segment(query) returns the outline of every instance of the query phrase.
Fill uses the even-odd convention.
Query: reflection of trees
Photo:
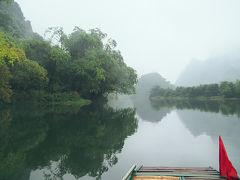
[[[203,111],[208,112],[214,112],[218,113],[219,112],[225,115],[230,115],[237,114],[239,118],[240,116],[240,102],[238,101],[210,101],[190,100],[179,100],[169,99],[166,99],[162,100],[151,100],[151,104],[154,109],[159,110],[163,108],[170,108],[174,107],[177,109],[190,109]]]
[[[151,104],[150,99],[144,96],[142,98],[139,94],[135,95],[131,96],[131,98],[135,108],[136,108],[136,113],[139,115],[142,120],[152,122],[158,122],[162,120],[171,110],[170,108],[166,108],[166,107],[159,109],[152,108]]]
[[[135,110],[131,109],[113,110],[112,108],[100,106],[90,106],[79,110],[73,110],[69,111],[60,108],[56,109],[51,108],[45,109],[34,108],[26,110],[9,109],[0,111],[0,117],[4,116],[0,122],[1,126],[0,149],[0,176],[4,179],[13,179],[18,172],[24,172],[45,167],[50,167],[52,161],[58,161],[58,169],[54,176],[61,177],[66,173],[70,173],[78,178],[88,174],[100,180],[102,174],[110,167],[117,163],[117,159],[116,155],[123,147],[125,138],[134,133],[137,127],[137,121],[135,117]],[[48,174],[45,177],[52,176]]]
[[[239,128],[240,130],[240,124],[239,117],[236,116],[238,115],[229,115],[227,116],[220,113],[199,111],[200,110],[191,110],[187,109],[189,110],[178,110],[176,111],[181,121],[184,125],[191,133],[192,135],[196,137],[204,134],[212,138],[213,143],[217,143],[218,137],[220,135],[224,138],[224,142],[225,144],[232,162],[239,172],[240,168],[239,163],[240,156],[239,152],[240,148],[240,143],[239,139],[240,133]],[[230,106],[225,106],[228,107]]]
[[[170,108],[172,107],[177,109],[176,111],[181,121],[191,134],[196,137],[204,134],[212,138],[213,142],[217,143],[218,136],[220,135],[224,138],[224,142],[227,147],[228,145],[229,155],[231,156],[232,162],[239,172],[240,168],[239,164],[240,154],[239,156],[240,143],[239,139],[240,133],[240,120],[239,122],[240,114],[240,105],[239,101],[205,101],[183,100],[163,100],[159,101],[151,101],[152,107],[158,110],[166,107]]]

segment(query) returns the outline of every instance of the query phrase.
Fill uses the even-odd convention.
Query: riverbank
[[[28,92],[18,92],[14,93],[11,99],[11,102],[6,104],[12,105],[23,104],[48,105],[68,105],[81,107],[87,105],[91,104],[91,100],[81,97],[77,92],[59,93],[48,93],[45,91],[30,91]],[[2,104],[3,105],[7,103]]]
[[[190,100],[206,101],[219,101],[234,100],[240,100],[240,98],[225,98],[221,96],[213,96],[207,97],[203,96],[191,97],[183,97],[177,96],[171,97],[155,96],[153,97],[149,97],[150,100],[188,100],[192,99]]]
[[[91,104],[91,101],[87,99],[80,98],[76,98],[71,100],[66,101],[52,102],[51,102],[48,104],[55,105],[72,105],[81,107],[87,105]]]

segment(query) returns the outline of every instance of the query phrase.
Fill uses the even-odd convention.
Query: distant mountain
[[[173,88],[174,86],[160,75],[161,74],[155,73],[151,73],[141,76],[141,77],[138,81],[137,85],[136,86],[136,94],[138,95],[145,96],[149,97],[151,89],[155,86],[160,86],[162,88]]]
[[[155,86],[159,86],[163,88],[174,88],[174,86],[160,75],[161,74],[155,73],[151,73],[141,76],[141,77],[138,81],[137,85],[136,86],[136,94],[131,96],[132,101],[137,111],[137,116],[138,114],[142,120],[153,122],[159,122],[166,114],[170,112],[169,108],[164,108],[160,110],[157,110],[153,108],[149,99],[150,92],[153,87]]]
[[[223,55],[225,56],[211,58],[205,61],[193,60],[192,61],[185,69],[181,74],[177,80],[176,83],[177,86],[194,86],[202,84],[218,83],[222,81],[234,81],[238,79],[240,79],[240,53],[236,52],[238,53],[233,53],[230,55]]]
[[[8,33],[13,35],[14,37],[21,38],[30,38],[33,34],[32,27],[30,21],[25,20],[25,18],[20,7],[17,2],[11,1],[13,2],[9,3],[4,1],[0,1],[0,30]]]

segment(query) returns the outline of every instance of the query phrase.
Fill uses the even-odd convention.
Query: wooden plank
[[[138,173],[158,173],[162,174],[160,173],[165,174],[163,173],[168,174],[195,174],[210,175],[219,175],[219,173],[217,172],[207,172],[191,171],[138,171]]]
[[[219,175],[219,172],[209,167],[143,167],[137,172],[142,173],[146,173],[146,174],[150,173],[171,174],[191,174],[208,175]]]
[[[220,173],[216,171],[204,171],[190,170],[141,170],[137,172],[191,172],[206,173],[210,173],[208,174],[213,173]]]
[[[147,175],[150,174],[161,174],[159,175],[163,174],[164,176],[164,174],[175,175],[175,174],[182,175],[197,175],[202,176],[200,175],[205,176],[219,176],[219,174],[205,174],[191,173],[169,173],[159,172],[161,173],[157,172],[153,172],[155,173],[143,173]],[[137,173],[140,174],[144,174],[142,173]]]
[[[122,179],[123,180],[129,180],[133,171],[135,170],[136,166],[137,165],[133,165]]]
[[[211,169],[170,169],[172,168],[166,169],[159,169],[161,168],[155,169],[142,169],[142,168],[138,171],[159,171],[157,170],[166,171],[211,171],[218,172],[218,171]]]
[[[212,180],[226,180],[226,178],[215,178],[207,177],[209,178],[204,177],[206,178],[200,177],[185,177],[185,180],[207,180],[205,179]]]
[[[135,180],[179,180],[179,177],[164,176],[136,176],[132,179]]]
[[[170,170],[166,169],[142,169],[138,170],[139,172],[143,171],[147,172],[148,171],[164,171],[168,172],[169,170],[169,172],[180,171],[187,171],[192,172],[190,171],[204,172],[211,172],[209,173],[213,172],[217,172],[219,171],[211,170],[204,170],[190,169],[192,170],[188,169],[190,170],[185,169],[179,170],[180,169],[173,170],[175,169],[168,169]]]
[[[216,171],[212,169],[205,169],[207,168],[203,169],[191,168],[192,169],[188,168],[180,168],[182,169],[178,168],[142,168],[138,171],[143,171],[152,170],[153,171],[160,170],[165,171],[163,170],[172,171],[177,171],[175,170],[180,171],[184,170],[187,171],[192,171],[190,170],[199,171]]]
[[[170,167],[169,168],[165,167],[158,167],[152,168],[148,167],[144,167],[139,170],[191,170],[206,171],[210,171],[214,170],[210,168],[184,168]]]
[[[139,172],[135,173],[135,175],[144,176],[144,175],[149,176],[167,176],[182,177],[208,177],[217,178],[221,178],[221,176],[219,175],[205,175],[201,174],[203,175],[197,174],[164,174],[160,173],[162,174],[156,173],[153,174],[149,173],[137,173]]]
[[[163,176],[167,176],[170,177],[175,176],[175,178],[183,179],[182,178],[183,176],[185,180],[208,180],[206,179],[215,180],[226,180],[226,178],[220,176],[220,173],[216,170],[210,167],[149,167],[145,166],[136,172],[137,177],[138,176],[142,178],[140,179],[132,179],[135,180],[142,180],[146,179],[149,180],[155,178],[155,179]],[[194,177],[188,177],[192,175]]]
[[[147,166],[143,166],[142,169],[150,169],[148,168],[153,169],[160,169],[158,168],[163,169],[213,169],[209,167],[169,167],[163,166],[155,167]]]

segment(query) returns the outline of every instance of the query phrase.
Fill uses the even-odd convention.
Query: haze
[[[34,31],[43,35],[45,30],[49,27],[58,26],[62,26],[67,34],[71,32],[76,25],[86,30],[97,27],[117,41],[119,50],[120,50],[127,64],[137,70],[138,75],[153,72],[158,72],[164,77],[174,83],[177,78],[187,64],[194,58],[204,60],[212,56],[233,50],[239,47],[240,38],[239,34],[240,30],[240,0],[201,0],[197,1],[193,0],[117,0],[88,0],[84,1],[76,0],[40,0],[17,0],[23,11],[25,18],[31,21]]]

